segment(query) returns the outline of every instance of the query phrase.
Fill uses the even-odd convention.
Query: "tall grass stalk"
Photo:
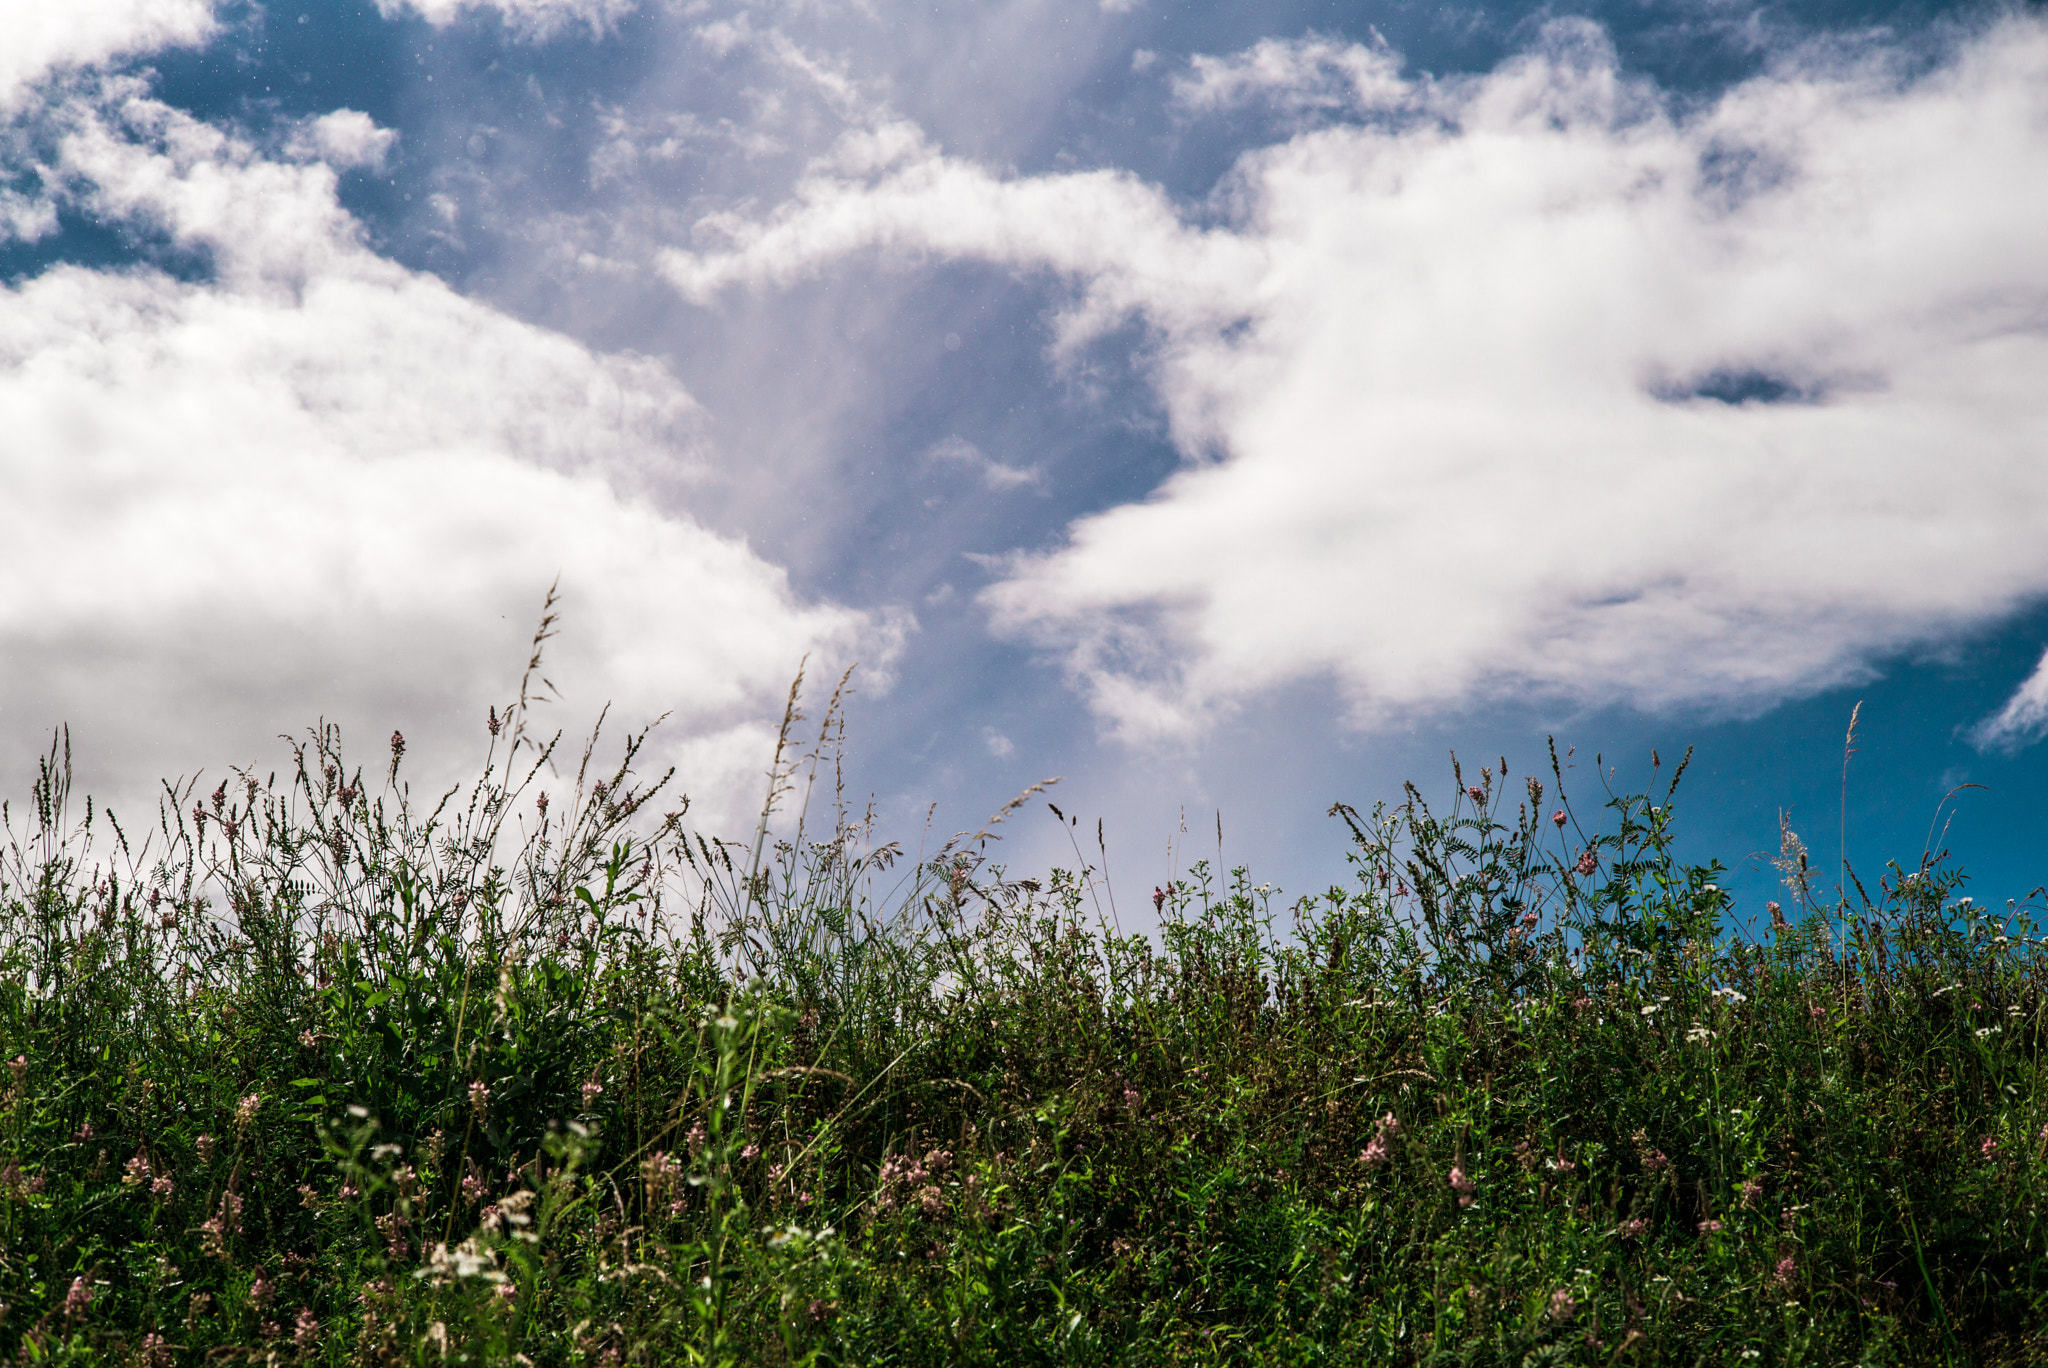
[[[482,777],[430,804],[410,796],[397,734],[366,772],[325,724],[291,745],[283,774],[170,786],[146,840],[71,795],[69,738],[57,737],[0,857],[0,1353],[22,1363],[1644,1363],[2039,1362],[2048,1356],[2044,944],[2016,904],[1999,915],[1958,894],[1962,877],[1929,852],[1834,900],[1816,896],[1797,834],[1784,830],[1788,900],[1759,939],[1739,935],[1720,869],[1673,855],[1680,764],[1648,792],[1573,804],[1561,761],[1512,783],[1506,762],[1454,775],[1452,802],[1331,808],[1357,877],[1298,901],[1204,861],[1155,894],[1157,936],[1127,933],[1097,902],[1106,856],[1022,878],[990,858],[998,826],[1042,811],[1037,785],[982,826],[912,858],[848,807],[838,771],[844,679],[809,751],[793,762],[794,692],[769,791],[786,835],[734,846],[688,828],[668,775],[639,775],[645,732],[623,737],[610,764],[595,734],[562,785],[546,785],[561,743],[528,732],[528,695],[487,717]],[[810,793],[830,782],[831,821],[815,818]]]

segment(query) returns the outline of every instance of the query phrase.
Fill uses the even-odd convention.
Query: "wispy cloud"
[[[2048,736],[2048,651],[2044,653],[2034,671],[2015,691],[2001,708],[1971,729],[1969,739],[1980,750],[2014,754]]]
[[[1489,75],[1407,91],[1428,119],[1329,124],[1246,155],[1228,182],[1229,225],[1198,227],[1161,190],[1117,171],[1011,177],[897,131],[893,155],[861,168],[821,166],[774,212],[721,218],[696,251],[671,251],[663,269],[689,298],[792,282],[867,255],[902,269],[937,256],[1044,270],[1074,283],[1057,337],[1069,349],[1134,316],[1151,330],[1150,376],[1189,464],[1150,498],[1080,520],[1061,549],[1016,561],[984,597],[999,628],[1057,647],[1105,720],[1129,736],[1187,731],[1251,693],[1303,678],[1333,678],[1363,718],[1509,692],[1587,701],[1751,707],[1856,676],[1877,655],[1997,617],[2048,591],[2048,550],[2025,530],[2047,521],[2048,332],[2048,24],[2013,17],[1928,65],[1812,54],[1692,110],[1622,72],[1599,30],[1573,20]],[[1202,99],[1329,97],[1352,49],[1273,45],[1191,72]],[[1377,82],[1388,68],[1368,52],[1358,68]]]
[[[966,468],[978,474],[988,489],[998,492],[1042,484],[1043,474],[1037,467],[1021,468],[994,460],[973,443],[955,435],[933,445],[925,455],[929,461]]]
[[[378,11],[387,18],[408,13],[415,14],[437,27],[448,27],[469,14],[496,12],[513,32],[531,40],[544,41],[570,28],[580,27],[598,37],[638,8],[638,0],[375,0]]]

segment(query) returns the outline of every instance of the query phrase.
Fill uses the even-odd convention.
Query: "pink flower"
[[[1596,854],[1592,848],[1588,848],[1581,856],[1575,867],[1576,872],[1582,876],[1589,876],[1595,873],[1598,867]]]
[[[1760,1176],[1753,1176],[1742,1184],[1740,1191],[1740,1199],[1743,1209],[1751,1208],[1762,1194],[1764,1185]]]
[[[1460,1164],[1454,1164],[1448,1175],[1449,1186],[1458,1194],[1458,1203],[1461,1208],[1469,1207],[1473,1201],[1477,1190],[1476,1183],[1466,1175]]]
[[[1710,1219],[1699,1222],[1698,1227],[1699,1232],[1703,1234],[1720,1233],[1724,1228],[1723,1222],[1715,1219]]]
[[[1638,1217],[1623,1223],[1617,1230],[1617,1235],[1624,1239],[1633,1239],[1638,1238],[1648,1230],[1648,1224],[1645,1219]]]
[[[1792,1283],[1796,1274],[1796,1264],[1794,1256],[1788,1253],[1777,1262],[1774,1269],[1774,1279],[1778,1284],[1788,1286]]]
[[[1549,1305],[1549,1315],[1551,1319],[1560,1323],[1571,1321],[1575,1314],[1576,1302],[1569,1290],[1560,1288],[1553,1292]]]
[[[1359,1156],[1359,1161],[1369,1168],[1376,1168],[1387,1162],[1390,1157],[1384,1134],[1374,1136]]]
[[[1476,785],[1467,787],[1467,795],[1475,802],[1484,802],[1486,794],[1484,789]]]
[[[1654,1172],[1661,1171],[1669,1167],[1670,1160],[1662,1151],[1653,1149],[1643,1159],[1644,1167],[1648,1170]]]
[[[749,1143],[743,1147],[740,1157],[743,1162],[751,1161],[759,1156],[760,1150],[759,1146],[753,1143]]]
[[[1552,823],[1561,829],[1566,824],[1567,818],[1566,813],[1561,808],[1553,812],[1551,819]]]
[[[65,1315],[74,1317],[82,1315],[89,1310],[95,1295],[83,1276],[75,1278],[65,1298]]]
[[[1995,1159],[2000,1149],[2000,1143],[1995,1137],[1985,1136],[1980,1146],[1980,1154],[1986,1161]]]

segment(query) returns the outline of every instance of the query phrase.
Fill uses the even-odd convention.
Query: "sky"
[[[476,771],[489,709],[514,696],[545,594],[560,586],[543,726],[645,726],[705,831],[750,832],[789,681],[804,661],[812,721],[849,665],[845,778],[886,835],[929,848],[1045,778],[1072,826],[1033,804],[1006,821],[998,857],[1018,873],[1086,856],[1142,919],[1152,886],[1203,858],[1299,893],[1348,878],[1334,804],[1398,800],[1404,779],[1446,802],[1451,760],[1545,776],[1553,736],[1582,812],[1695,754],[1679,799],[1682,854],[1724,862],[1741,917],[1761,917],[1781,822],[1869,876],[1943,845],[1997,904],[2048,881],[2048,189],[2048,14],[2037,6],[1655,0],[1532,4],[611,0],[0,0],[0,749],[0,783],[18,806],[55,727],[69,726],[79,785],[136,820],[165,778],[281,768],[284,740],[327,718],[372,771],[396,729],[421,790]]]

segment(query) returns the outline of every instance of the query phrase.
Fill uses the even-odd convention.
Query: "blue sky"
[[[748,827],[782,694],[800,657],[820,683],[858,659],[848,775],[895,836],[970,827],[1028,782],[1063,774],[1055,801],[1107,830],[1111,872],[1132,903],[1224,832],[1224,859],[1296,892],[1344,877],[1331,805],[1449,788],[1447,754],[1537,772],[1548,734],[1576,750],[1575,795],[1642,783],[1650,756],[1698,748],[1680,820],[1692,855],[1728,860],[1744,908],[1760,906],[1781,811],[1816,850],[1869,868],[1918,855],[1943,794],[1963,783],[1946,841],[1988,901],[2043,883],[2048,610],[2048,29],[2037,9],[1909,6],[1180,4],[1054,0],[968,6],[648,0],[390,0],[258,5],[197,0],[0,0],[0,527],[12,548],[0,618],[0,775],[17,795],[52,724],[70,723],[84,783],[132,811],[165,775],[281,764],[279,733],[338,719],[370,759],[397,726],[423,785],[453,779],[480,756],[483,708],[513,688],[543,591],[560,574],[566,615],[549,659],[560,725],[669,715],[655,742],[712,830]],[[1006,826],[1019,868],[1072,854],[1036,810]],[[1843,807],[1843,731],[1862,712]]]

